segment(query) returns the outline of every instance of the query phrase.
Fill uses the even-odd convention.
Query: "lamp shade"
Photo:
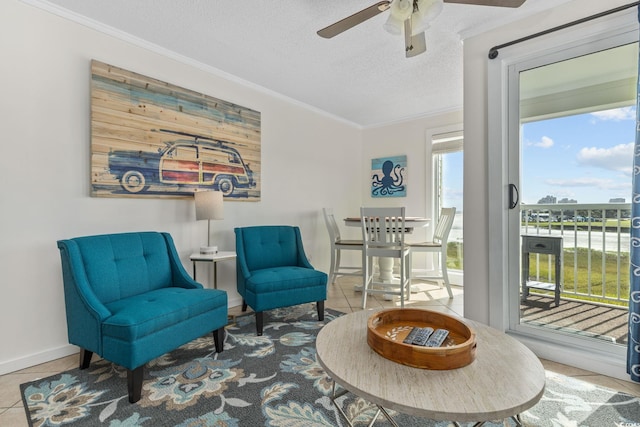
[[[194,195],[196,210],[196,220],[220,220],[224,219],[223,196],[222,192],[218,191],[195,191]]]

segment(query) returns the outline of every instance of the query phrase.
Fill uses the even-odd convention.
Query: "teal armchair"
[[[317,306],[318,320],[324,320],[324,303],[327,293],[327,274],[314,269],[305,255],[299,228],[292,226],[256,226],[252,227],[235,228],[237,260],[237,289],[243,300],[242,310],[246,312],[247,306],[251,307],[256,315],[257,335],[263,335],[263,311],[312,302],[316,302]]]
[[[223,291],[204,288],[187,274],[179,259],[171,236],[167,233],[141,232],[80,237],[57,242],[61,257],[69,343],[80,346],[80,369],[88,368],[93,353],[127,369],[127,378],[129,401],[135,404],[141,397],[144,364],[186,343],[213,331],[216,352],[223,351],[224,327],[227,323],[227,294]]]

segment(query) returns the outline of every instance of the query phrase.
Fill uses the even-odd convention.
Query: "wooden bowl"
[[[383,357],[398,363],[422,369],[443,370],[460,368],[474,362],[476,350],[476,335],[474,330],[462,321],[452,316],[428,310],[418,309],[390,309],[377,312],[368,319],[367,341],[370,347]],[[449,336],[440,347],[427,347],[402,343],[410,331],[412,327],[431,327],[435,330],[440,328],[449,330]]]

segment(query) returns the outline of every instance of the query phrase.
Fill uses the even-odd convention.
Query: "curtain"
[[[632,219],[630,253],[630,286],[629,309],[629,324],[627,358],[627,371],[633,381],[640,382],[640,76],[638,82],[638,90],[636,98],[637,103],[636,108],[636,136],[634,150],[631,215]],[[638,9],[638,19],[640,23],[640,6]]]

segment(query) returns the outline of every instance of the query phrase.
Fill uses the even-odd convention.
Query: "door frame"
[[[500,57],[488,62],[488,172],[489,222],[489,319],[490,325],[513,335],[531,348],[540,357],[620,378],[626,378],[626,348],[618,345],[590,342],[583,338],[562,336],[519,324],[520,224],[519,205],[513,212],[509,208],[509,184],[520,184],[519,172],[520,127],[519,122],[519,72],[532,67],[550,63],[632,42],[638,42],[638,22],[631,25],[627,16],[616,16],[578,28],[561,31],[517,45],[517,49],[505,49],[500,51]]]

